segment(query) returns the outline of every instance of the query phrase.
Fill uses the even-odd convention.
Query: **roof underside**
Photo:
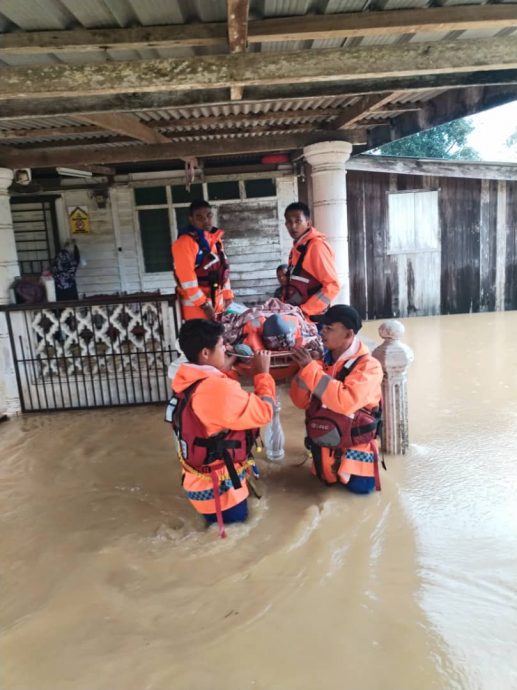
[[[294,152],[311,142],[337,138],[351,141],[357,153],[415,132],[517,98],[517,5],[509,3],[489,4],[451,0],[431,7],[419,0],[362,1],[358,0],[145,0],[2,0],[0,7],[0,166],[50,168],[60,165],[116,165],[162,160],[168,163],[192,157],[252,156],[269,151]]]

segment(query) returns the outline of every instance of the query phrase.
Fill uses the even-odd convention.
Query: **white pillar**
[[[382,323],[378,331],[384,342],[371,353],[380,362],[384,372],[384,379],[382,384],[383,402],[384,406],[383,415],[383,432],[382,436],[383,448],[386,452],[394,454],[404,454],[409,445],[408,422],[407,369],[415,357],[411,348],[400,341],[405,331],[403,324],[395,319]]]
[[[9,201],[8,188],[13,180],[13,173],[11,169],[0,168],[0,305],[9,303],[9,287],[15,277],[20,274],[17,255],[11,211]],[[14,414],[20,411],[20,403],[14,369],[14,365],[10,345],[5,314],[0,311],[0,413]]]
[[[304,148],[304,156],[312,168],[313,220],[316,228],[327,235],[328,239],[336,254],[336,266],[341,289],[334,302],[348,304],[350,296],[349,276],[348,233],[346,198],[346,162],[350,157],[352,147],[350,143],[342,141],[330,141],[309,145]]]

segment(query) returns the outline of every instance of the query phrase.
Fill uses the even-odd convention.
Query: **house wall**
[[[91,233],[75,236],[85,263],[77,272],[78,294],[87,296],[120,292],[159,291],[163,293],[174,292],[175,284],[172,272],[160,273],[146,273],[142,253],[138,215],[134,199],[134,187],[143,183],[134,181],[129,184],[116,184],[110,188],[106,209],[99,208],[91,191],[84,189],[62,190],[56,202],[56,214],[61,245],[70,235],[68,216],[69,210],[79,206],[86,207],[90,217]],[[225,229],[225,241],[231,267],[231,279],[237,299],[251,303],[263,300],[272,295],[277,286],[275,266],[287,259],[291,242],[284,225],[283,212],[286,205],[297,199],[296,178],[291,174],[275,177],[276,196],[252,199],[213,202],[217,224]],[[171,184],[171,179],[156,178],[143,184],[157,186]],[[171,212],[171,242],[175,239],[177,232],[175,215]]]
[[[517,182],[513,181],[355,171],[347,173],[347,189],[351,290],[351,301],[367,318],[381,318],[438,313],[447,314],[517,308]],[[389,193],[404,190],[438,190],[438,215],[440,248],[438,253],[420,251],[413,254],[389,254]]]

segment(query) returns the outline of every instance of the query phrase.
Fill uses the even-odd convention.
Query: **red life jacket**
[[[303,262],[309,245],[312,240],[308,240],[306,243],[298,247],[299,255],[298,261],[294,267],[289,265],[287,276],[288,280],[287,285],[282,288],[282,301],[295,306],[299,306],[304,303],[314,294],[322,288],[322,284],[311,274],[303,268]]]
[[[323,405],[320,399],[313,395],[306,413],[306,429],[309,442],[321,447],[344,450],[360,444],[366,443],[376,438],[380,434],[382,414],[382,404],[371,410],[363,408],[357,411],[353,417],[334,412]],[[335,378],[339,381],[343,381],[364,355],[346,363]]]
[[[181,452],[184,462],[198,472],[209,474],[226,466],[230,478],[235,489],[241,488],[241,483],[234,464],[244,463],[251,455],[251,451],[259,434],[259,429],[221,432],[215,435],[208,436],[205,428],[192,409],[192,395],[203,379],[193,384],[180,393],[175,393],[169,401],[165,417],[166,421],[171,422],[180,446]]]
[[[215,297],[218,289],[222,289],[229,276],[229,264],[221,242],[217,241],[215,246],[216,250],[216,255],[209,251],[200,243],[197,233],[193,232],[187,234],[195,240],[198,245],[199,249],[196,259],[195,272],[198,281],[198,285],[209,289],[212,305],[215,306],[216,301]]]

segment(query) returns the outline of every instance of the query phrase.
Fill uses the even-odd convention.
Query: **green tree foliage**
[[[374,151],[374,153],[389,156],[402,156],[424,158],[450,159],[461,160],[479,160],[480,157],[476,150],[467,143],[468,137],[475,127],[468,118],[463,118],[416,134],[384,145]]]

